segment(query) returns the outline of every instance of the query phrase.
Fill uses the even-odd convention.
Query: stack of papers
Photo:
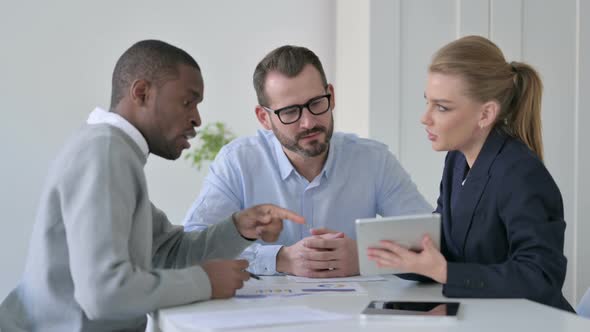
[[[238,298],[254,298],[277,297],[289,297],[298,296],[321,293],[328,294],[365,294],[367,293],[365,289],[357,283],[351,282],[346,283],[342,282],[335,283],[333,282],[311,283],[295,284],[297,283],[275,284],[269,284],[261,282],[251,281],[245,283],[243,288],[237,290],[235,297]]]
[[[201,330],[211,330],[241,328],[289,324],[338,320],[357,318],[357,316],[351,316],[342,314],[338,314],[310,308],[306,306],[282,306],[280,307],[252,308],[237,310],[230,310],[196,313],[181,313],[169,315],[169,322],[178,327],[184,327],[197,328]]]
[[[378,281],[382,281],[387,280],[380,276],[353,276],[349,277],[327,278],[313,278],[293,276],[289,275],[286,279],[299,283],[321,283],[344,282],[357,282]]]

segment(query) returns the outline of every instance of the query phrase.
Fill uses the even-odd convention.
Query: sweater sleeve
[[[245,239],[240,235],[235,226],[231,217],[219,223],[212,225],[205,229],[198,231],[184,232],[182,226],[172,225],[163,212],[152,205],[152,210],[154,233],[153,243],[154,249],[154,253],[153,262],[154,266],[165,268],[182,268],[194,265],[206,260],[217,259],[232,259],[237,257],[247,246],[254,242]]]
[[[180,269],[159,269],[135,263],[143,257],[152,258],[152,247],[148,238],[144,245],[130,247],[132,232],[138,229],[153,229],[136,223],[151,222],[151,212],[137,216],[144,211],[151,211],[147,194],[141,161],[137,154],[122,137],[105,135],[91,138],[77,153],[74,160],[64,165],[63,175],[57,188],[60,207],[56,213],[61,213],[64,221],[69,256],[68,261],[75,292],[73,296],[90,319],[126,319],[143,315],[159,308],[189,303],[210,298],[211,290],[209,278],[201,267],[196,266]],[[162,216],[156,213],[155,232],[156,243],[162,248],[167,241],[162,241],[175,232],[170,225],[163,225]],[[207,250],[216,255],[217,251],[208,249],[211,245],[207,244],[200,255],[207,256]],[[192,248],[187,238],[186,244],[178,248]],[[192,257],[181,257],[181,261],[192,261]],[[178,249],[174,255],[180,255],[185,251]],[[229,226],[225,225],[219,229],[220,233]],[[204,233],[204,237],[215,238]],[[202,241],[198,237],[193,241]]]

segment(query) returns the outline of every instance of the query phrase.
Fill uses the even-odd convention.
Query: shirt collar
[[[285,153],[281,144],[278,140],[274,134],[271,135],[276,157],[282,180],[285,180],[291,174],[296,171]],[[335,147],[333,142],[334,136],[332,138],[328,152],[328,156],[320,174],[320,176],[328,177],[333,167],[335,156]]]
[[[336,145],[334,141],[338,138],[333,135],[330,141],[330,144],[326,161],[322,170],[323,176],[327,177],[328,178],[334,168],[335,161],[337,153],[336,149]]]
[[[295,171],[293,166],[283,150],[281,144],[278,140],[274,134],[270,136],[273,144],[277,161],[281,176],[282,180],[285,180],[291,173]]]
[[[100,107],[96,107],[90,114],[87,120],[88,125],[101,124],[107,124],[115,127],[120,129],[132,139],[139,147],[144,156],[146,159],[149,153],[149,148],[147,142],[139,130],[124,118],[118,114],[113,112],[106,111]]]

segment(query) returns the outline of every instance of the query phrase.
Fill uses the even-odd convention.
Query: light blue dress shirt
[[[360,138],[353,134],[333,133],[326,162],[320,174],[310,182],[295,170],[272,131],[259,130],[257,136],[236,139],[222,149],[210,167],[210,171],[205,180],[201,193],[188,212],[185,221],[185,231],[199,230],[225,219],[234,212],[259,204],[270,203],[289,209],[303,216],[307,224],[301,225],[285,221],[283,230],[277,242],[271,245],[260,240],[245,250],[241,257],[250,260],[250,271],[260,274],[276,274],[276,256],[282,246],[289,246],[310,235],[310,229],[323,227],[343,232],[355,240],[355,220],[359,218],[369,218],[377,215],[390,216],[433,212],[432,208],[418,191],[408,174],[385,145],[376,141]]]

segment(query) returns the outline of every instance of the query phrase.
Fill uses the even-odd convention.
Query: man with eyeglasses
[[[237,139],[223,148],[212,165],[201,192],[185,218],[185,229],[191,230],[202,229],[226,217],[228,213],[260,203],[274,203],[296,212],[305,217],[306,225],[286,223],[277,243],[273,245],[260,241],[244,251],[242,257],[249,260],[251,272],[265,275],[280,273],[311,277],[341,277],[359,274],[355,237],[354,220],[360,218],[432,212],[432,208],[419,192],[407,173],[384,144],[350,134],[333,133],[335,97],[333,85],[328,84],[321,62],[313,52],[304,47],[284,46],[271,51],[256,67],[253,80],[259,104],[255,109],[256,117],[265,130],[259,130],[257,136]]]

